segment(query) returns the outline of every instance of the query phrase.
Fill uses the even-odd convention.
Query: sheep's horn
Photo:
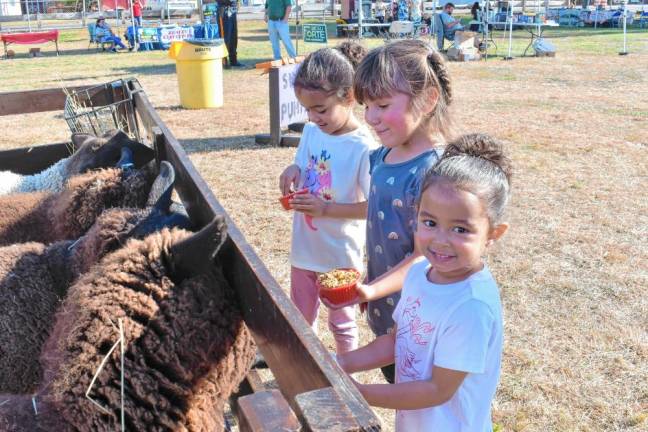
[[[192,275],[201,274],[205,272],[223,243],[226,237],[226,224],[222,216],[216,216],[212,221],[198,232],[171,247],[170,251],[173,273],[178,276],[182,276],[187,277]]]
[[[171,197],[173,189],[173,185],[175,180],[175,171],[172,165],[166,161],[161,161],[159,169],[159,173],[152,186],[146,205],[148,207],[153,207],[162,212],[167,213],[172,202]]]
[[[118,161],[116,167],[124,169],[133,168],[134,165],[133,160],[133,155],[131,150],[127,147],[123,147],[121,150],[121,156],[119,161]]]

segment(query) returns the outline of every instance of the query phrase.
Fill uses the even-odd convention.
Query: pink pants
[[[317,334],[317,327],[315,323],[317,318],[320,302],[316,285],[316,280],[318,273],[312,271],[291,267],[291,291],[290,295],[293,302]],[[336,344],[336,350],[338,354],[353,350],[358,347],[358,330],[355,321],[355,306],[349,306],[339,309],[329,309],[328,324],[329,330],[333,333]]]

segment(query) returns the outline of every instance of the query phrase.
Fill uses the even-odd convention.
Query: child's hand
[[[296,190],[300,177],[300,169],[298,165],[294,164],[287,167],[280,176],[280,190],[283,196],[288,195],[291,191],[291,185],[295,191]]]
[[[357,283],[356,287],[357,297],[357,303],[364,303],[373,300],[375,300],[374,295],[375,297],[375,290],[372,286],[367,284]]]
[[[298,194],[300,195],[295,195],[291,201],[291,205],[294,210],[305,214],[311,216],[316,217],[323,216],[325,213],[327,205],[327,202],[316,196],[311,194]]]

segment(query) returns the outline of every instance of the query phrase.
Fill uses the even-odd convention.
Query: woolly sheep
[[[174,177],[173,167],[164,161],[148,200],[153,205],[146,209],[111,209],[104,212],[86,234],[75,242],[69,241],[55,242],[49,246],[39,243],[26,243],[0,247],[0,392],[24,393],[34,390],[41,378],[38,355],[51,327],[54,314],[73,280],[85,272],[105,254],[120,247],[130,237],[142,237],[169,224],[186,226],[184,219],[168,214]]]
[[[0,245],[30,242],[50,243],[55,241],[78,238],[87,231],[104,209],[116,207],[143,208],[156,173],[155,167],[150,164],[139,170],[124,170],[117,168],[104,169],[75,176],[69,179],[64,190],[59,193],[51,194],[40,192],[0,196]]]
[[[124,372],[125,386],[124,412],[127,430],[168,431],[208,431],[223,430],[223,406],[248,371],[255,354],[255,347],[249,331],[243,322],[236,294],[212,259],[224,239],[225,227],[222,217],[216,220],[194,235],[178,229],[165,229],[142,240],[130,240],[124,248],[109,255],[73,285],[56,316],[56,323],[41,353],[44,376],[35,402],[40,412],[36,416],[23,395],[0,396],[0,402],[7,401],[0,409],[0,429],[10,431],[28,430],[35,431],[53,430],[112,431],[120,429],[120,355],[118,349],[110,356],[89,394],[107,411],[99,408],[86,398],[85,393],[101,361],[118,338],[117,323],[122,318],[125,338]]]
[[[130,139],[126,134],[120,131],[111,131],[100,137],[83,133],[76,133],[72,135],[71,140],[73,148],[78,149],[72,155],[59,161],[50,167],[37,174],[29,175],[23,175],[9,171],[0,171],[0,196],[9,194],[42,191],[58,192],[62,190],[67,179],[74,175],[84,173],[89,170],[114,166],[119,159],[121,149],[128,148],[134,155],[134,165],[139,168],[153,158],[153,150],[146,146]]]

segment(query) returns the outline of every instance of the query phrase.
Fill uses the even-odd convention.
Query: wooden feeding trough
[[[228,240],[218,254],[226,277],[239,294],[245,321],[253,334],[257,344],[276,380],[280,390],[267,390],[255,370],[250,371],[239,392],[233,399],[232,407],[237,414],[241,431],[381,431],[380,421],[345,374],[337,365],[285,293],[274,279],[200,175],[177,140],[159,117],[139,83],[132,79],[123,81],[133,99],[136,126],[142,141],[155,149],[157,162],[167,160],[174,166],[176,173],[175,189],[196,226],[203,226],[217,214],[225,216],[228,226]],[[23,174],[30,174],[40,171],[69,154],[66,144],[62,143],[0,151],[0,170],[9,170]],[[0,116],[63,110],[66,95],[61,88],[0,94]],[[116,103],[127,89],[111,86],[99,87],[87,86],[67,90],[81,90],[93,88],[92,100],[96,105]]]

